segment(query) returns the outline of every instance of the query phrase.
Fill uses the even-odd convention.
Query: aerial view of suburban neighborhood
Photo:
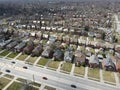
[[[120,0],[0,0],[0,90],[120,90]]]

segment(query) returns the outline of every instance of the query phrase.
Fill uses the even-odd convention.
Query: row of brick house
[[[32,54],[34,56],[40,56],[40,55],[44,57],[50,57],[54,56],[56,60],[64,60],[68,62],[75,62],[77,66],[84,65],[86,61],[86,59],[90,58],[89,59],[89,66],[93,68],[96,68],[100,66],[100,61],[102,64],[102,68],[105,68],[106,70],[115,71],[119,71],[120,66],[119,65],[120,61],[112,58],[111,57],[106,55],[106,58],[103,58],[101,55],[93,54],[90,52],[85,54],[80,51],[81,50],[76,50],[74,55],[74,51],[71,48],[71,47],[65,49],[63,53],[63,50],[59,47],[55,47],[55,48],[49,45],[50,41],[51,43],[55,43],[57,39],[57,38],[58,37],[53,35],[53,37],[51,36],[47,37],[47,36],[44,37],[48,38],[49,43],[48,44],[48,45],[44,47],[42,44],[38,44],[36,45],[33,41],[33,40],[28,41],[12,40],[13,39],[4,40],[0,42],[0,46],[1,48],[5,48],[9,50],[11,50],[11,49],[18,52],[22,52],[26,54]],[[113,49],[114,47],[111,46],[111,44],[107,44],[107,48],[109,49]],[[119,48],[119,47],[119,45],[117,45],[117,48],[114,49],[119,53],[119,49],[118,50],[116,49]],[[67,43],[66,42],[66,38],[64,37],[63,37],[63,42]],[[16,32],[13,32],[13,36],[14,34]],[[33,34],[29,36],[34,36]],[[87,42],[84,42],[84,43],[85,44]],[[66,37],[69,38],[69,36]],[[82,38],[80,39],[82,40]],[[86,40],[83,40],[84,41]]]

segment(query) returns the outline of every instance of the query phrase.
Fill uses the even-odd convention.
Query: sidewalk
[[[36,65],[41,58],[41,56],[39,56],[36,60],[33,65]]]
[[[11,54],[13,52],[8,53],[6,56],[2,57],[5,58]]]
[[[74,75],[75,64],[72,64],[72,68],[70,74],[70,75]]]
[[[44,90],[45,84],[41,84],[41,88],[40,86],[39,90]]]
[[[18,77],[14,77],[14,79],[7,84],[2,90],[7,90],[7,89],[17,78]]]
[[[84,78],[88,78],[88,67],[85,67],[85,73]]]
[[[2,50],[1,52],[0,50],[0,53],[4,52],[6,50]]]
[[[101,68],[100,70],[100,82],[104,83],[103,77],[103,73]]]
[[[31,55],[30,55],[23,60],[25,61],[29,59]]]
[[[63,63],[65,62],[63,61],[61,61],[57,70],[55,71],[59,72]]]
[[[116,83],[117,84],[115,85],[120,87],[120,84],[119,79],[116,72],[114,72],[115,79]]]
[[[14,60],[18,58],[22,53],[19,53],[14,59]]]

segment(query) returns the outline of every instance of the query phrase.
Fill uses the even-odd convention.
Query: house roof
[[[99,61],[97,55],[92,55],[90,58],[89,63],[94,63],[99,64]]]
[[[61,56],[62,54],[62,50],[60,48],[56,48],[58,49],[55,49],[53,56]]]
[[[111,56],[107,56],[103,61],[105,66],[110,66],[114,67],[115,66],[111,58],[109,57]]]

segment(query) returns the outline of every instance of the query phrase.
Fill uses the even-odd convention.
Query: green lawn
[[[1,90],[11,81],[3,77],[1,78],[0,79],[0,90]]]
[[[16,82],[14,82],[6,89],[9,90],[39,90],[39,89],[29,86],[27,86],[27,85]]]
[[[62,65],[61,70],[65,71],[70,72],[72,67],[72,63],[66,62]]]
[[[27,61],[27,62],[34,63],[38,57],[34,57],[30,56],[30,57]]]
[[[45,66],[48,61],[48,59],[46,58],[41,58],[37,64]]]
[[[3,75],[8,78],[13,79],[14,77],[14,76],[7,74]]]
[[[100,70],[97,68],[92,69],[94,68],[88,68],[88,77],[98,79],[100,79]]]
[[[0,52],[0,56],[5,56],[11,52],[7,50],[6,50],[4,51],[1,53]]]
[[[115,80],[114,73],[109,71],[104,71],[103,69],[103,77],[104,81],[112,82],[115,83]]]
[[[17,81],[19,81],[23,83],[27,82],[26,81],[26,80],[21,78],[17,78]],[[34,82],[32,82],[32,85],[40,87],[41,85],[41,84]]]
[[[74,72],[76,74],[80,75],[84,75],[85,73],[85,67],[81,66],[79,67],[75,67]]]
[[[120,73],[117,73],[117,75],[119,79],[119,84],[120,82]]]
[[[26,80],[21,78],[17,78],[17,80],[23,83],[27,81]]]
[[[41,84],[34,82],[30,83],[35,86],[40,87],[41,85]]]
[[[60,63],[59,61],[51,61],[48,65],[48,67],[52,68],[57,69]]]
[[[19,54],[15,52],[13,52],[9,55],[8,56],[9,58],[13,58],[17,56]]]
[[[45,86],[45,88],[43,89],[48,90],[55,90],[57,89],[49,86]]]
[[[23,62],[28,55],[24,54],[22,54],[16,59],[23,60]]]
[[[0,76],[2,73],[3,72],[0,72]]]

